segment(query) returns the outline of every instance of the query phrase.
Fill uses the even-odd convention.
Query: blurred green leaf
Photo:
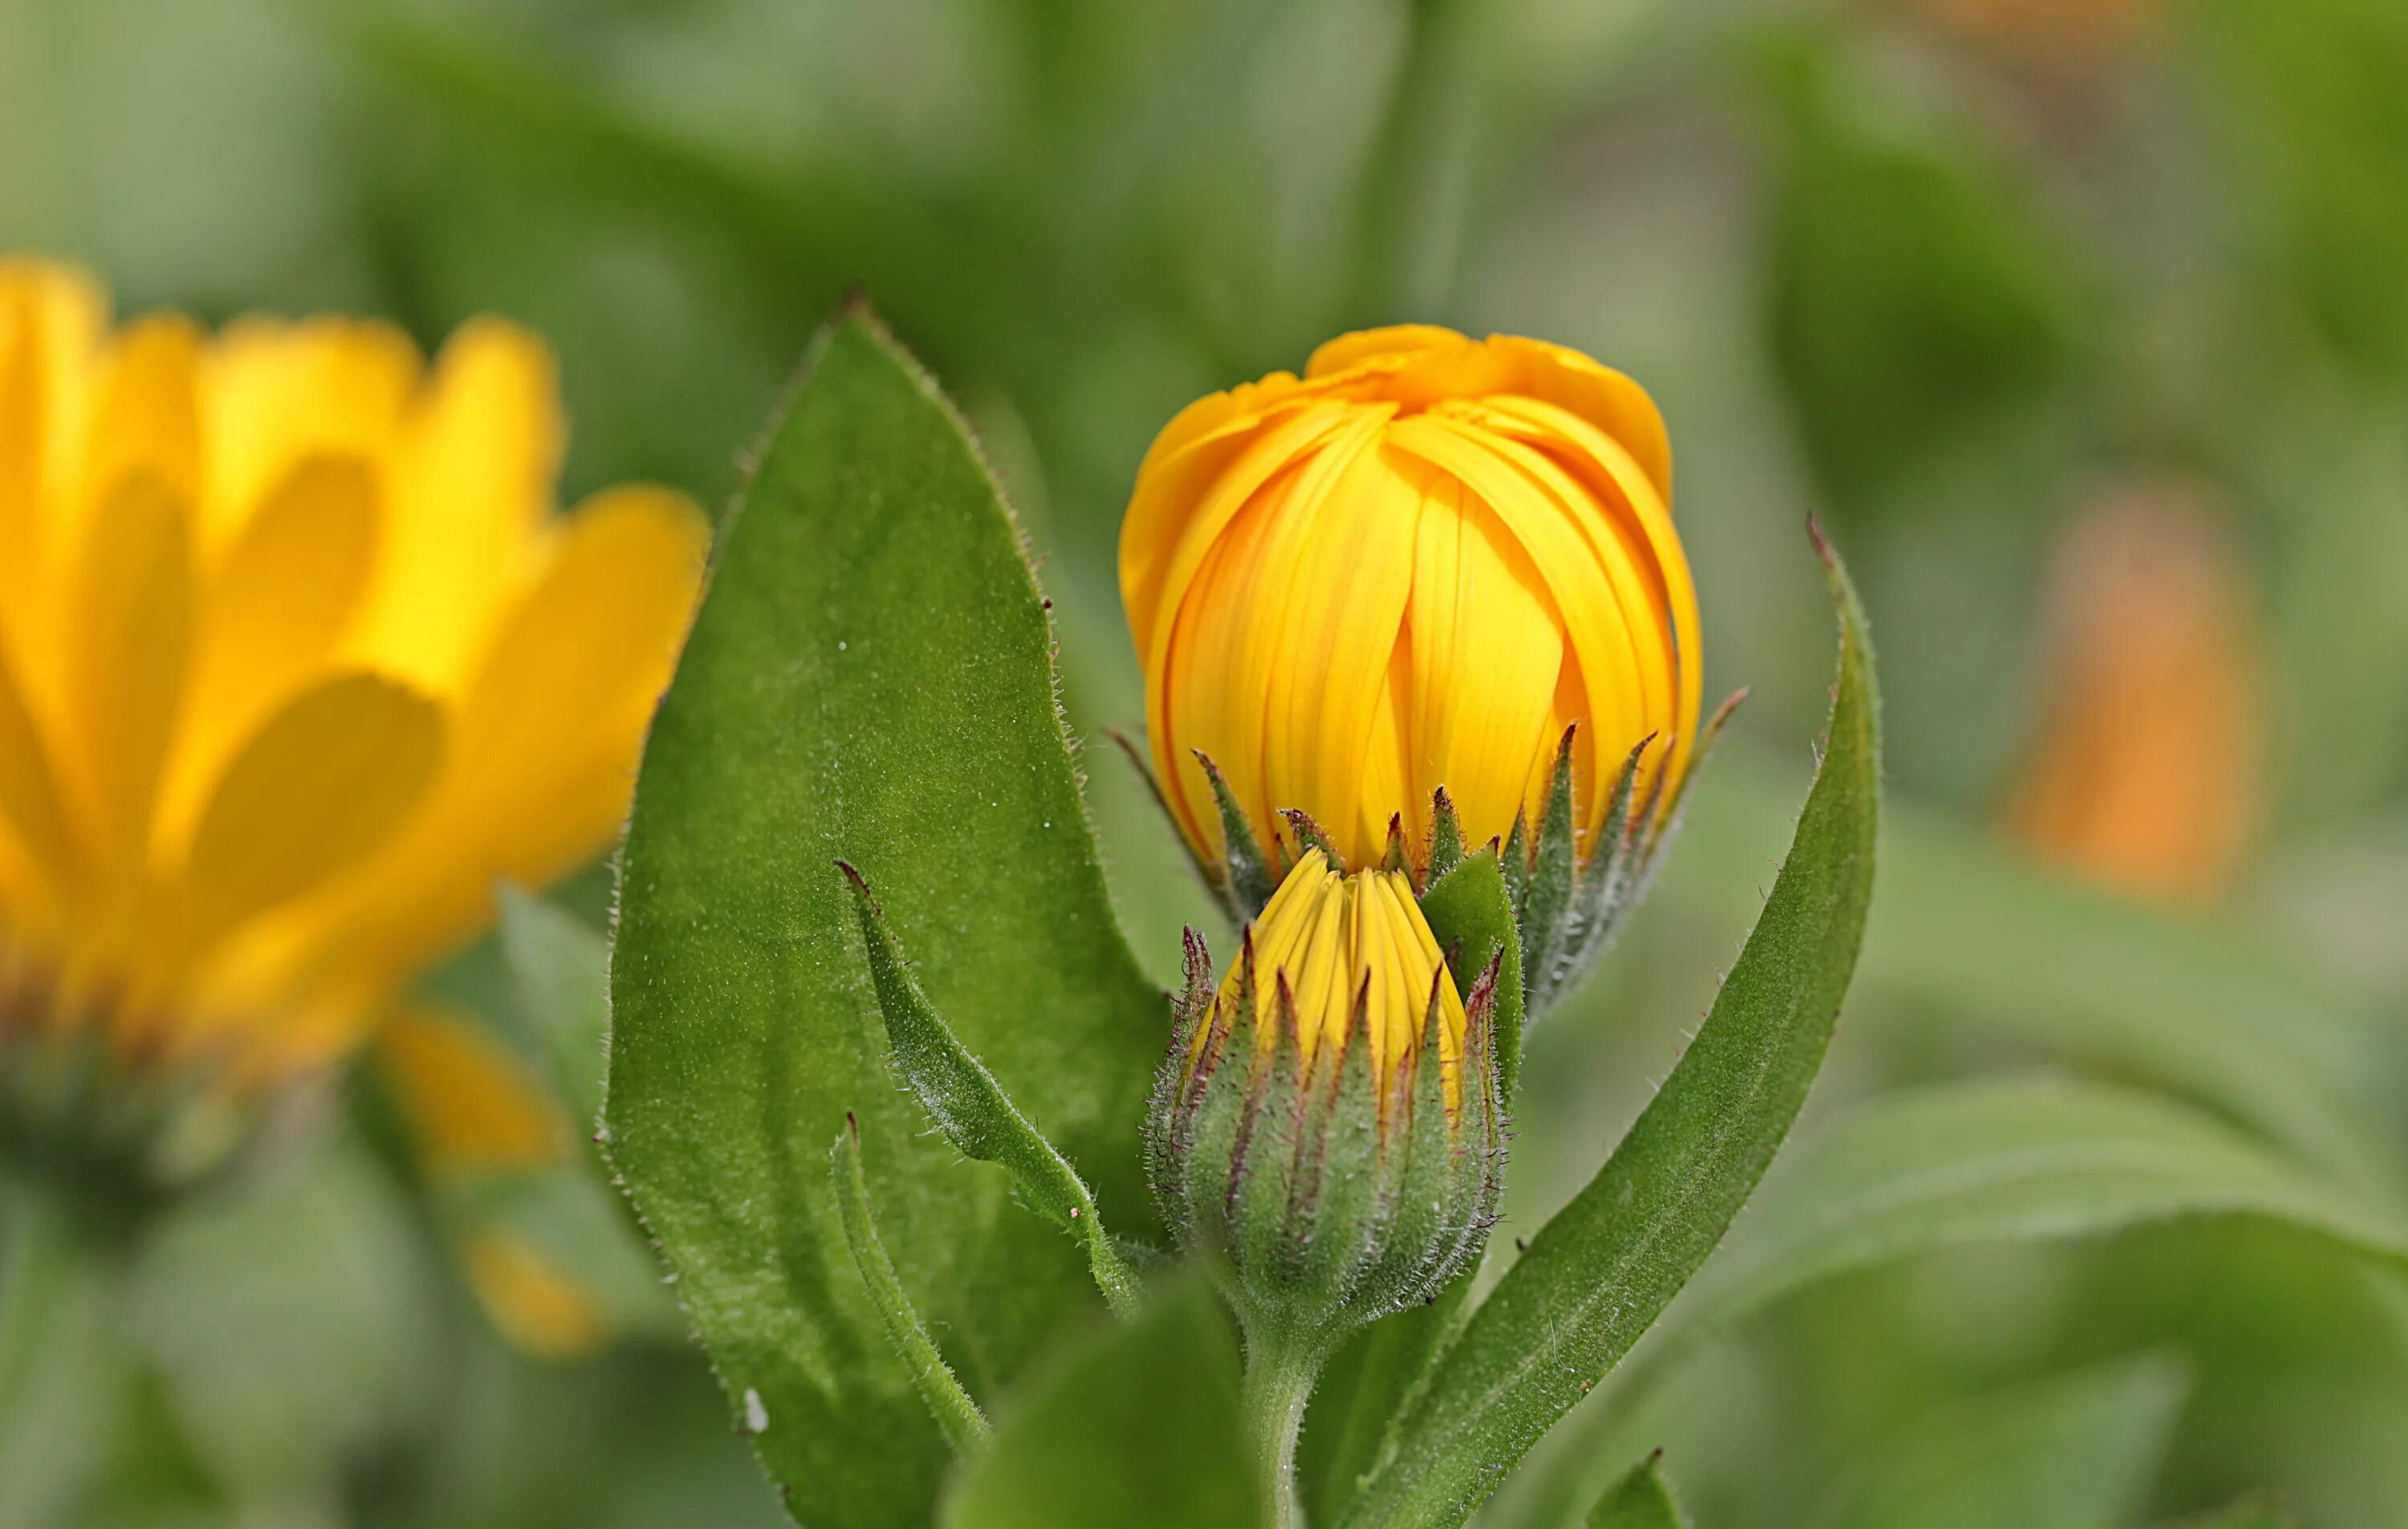
[[[1526,1450],[1624,1355],[1711,1252],[1785,1137],[1819,1067],[1853,970],[1871,892],[1880,789],[1878,694],[1863,613],[1843,568],[1825,551],[1841,632],[1838,677],[1824,755],[1788,856],[1745,946],[1684,1059],[1593,1181],[1545,1226],[1479,1308],[1405,1415],[1346,1523],[1452,1526],[1463,1522]]]
[[[1887,1097],[1850,1113],[1800,1143],[1771,1174],[1721,1252],[1695,1280],[1671,1329],[1686,1339],[1718,1329],[1811,1282],[1854,1268],[1956,1246],[2087,1236],[2177,1217],[2237,1215],[2267,1219],[2408,1269],[2408,1219],[2335,1187],[2198,1110],[2146,1093],[2069,1080],[2008,1079],[1943,1085]]]
[[[609,1022],[609,950],[603,936],[576,916],[509,885],[500,893],[500,940],[526,1040],[580,1133],[590,1133],[599,1122]]]
[[[2076,882],[1950,819],[1901,801],[1884,815],[1883,895],[1870,917],[1856,986],[1856,1036],[1901,1052],[1964,1038],[2005,1039],[2117,1081],[2142,1081],[2197,1101],[2252,1127],[2305,1163],[2380,1200],[2394,1197],[2404,1181],[2399,1146],[2385,1119],[2408,1088],[2408,1051],[2395,1027],[2244,925],[2168,915]],[[1770,766],[1762,754],[1730,748],[1701,782],[1657,901],[1698,920],[1755,902],[1767,846],[1777,842],[1794,774]]]
[[[959,422],[918,367],[862,312],[847,312],[827,330],[745,496],[648,747],[623,867],[607,1122],[611,1155],[669,1260],[734,1406],[800,1522],[922,1525],[951,1452],[892,1350],[839,1232],[824,1151],[850,1109],[859,1118],[865,1169],[897,1274],[972,1395],[991,1398],[1026,1365],[1045,1333],[1095,1300],[1075,1248],[1016,1203],[1001,1170],[961,1162],[896,1084],[850,898],[829,863],[842,856],[871,878],[933,1003],[1037,1126],[1079,1166],[1111,1223],[1141,1233],[1154,1224],[1139,1170],[1138,1122],[1168,1026],[1167,1003],[1132,963],[1108,902],[1053,690],[1049,623],[1008,514]]]
[[[2045,396],[2071,370],[2073,304],[2063,258],[1996,175],[1944,129],[1909,136],[1874,127],[1866,88],[1832,49],[1794,36],[1767,43],[1763,61],[1783,121],[1765,253],[1767,315],[1772,356],[1806,453],[1834,510],[1855,516],[1889,506],[1888,496],[1936,457],[1983,439],[1985,433]]]
[[[1605,1493],[1585,1519],[1586,1529],[1686,1529],[1686,1522],[1660,1472],[1660,1452],[1633,1468]]]
[[[2188,1383],[2179,1364],[2148,1357],[2109,1369],[1981,1398],[1924,1421],[1880,1450],[1813,1521],[1822,1529],[2116,1529],[2138,1508],[2168,1439]]]
[[[128,1342],[159,1372],[171,1410],[198,1456],[239,1501],[333,1505],[343,1461],[394,1430],[431,1396],[440,1379],[437,1256],[355,1139],[339,1137],[236,1194],[194,1205],[160,1228],[131,1272],[122,1318]]]
[[[1260,1495],[1240,1420],[1239,1358],[1226,1319],[1207,1283],[1190,1276],[1158,1292],[1135,1323],[1098,1329],[1054,1358],[1002,1407],[992,1444],[966,1465],[947,1497],[940,1522],[948,1529],[1235,1529],[1260,1522]]]

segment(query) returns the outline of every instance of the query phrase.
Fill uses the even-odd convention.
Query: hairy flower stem
[[[1296,1448],[1306,1407],[1326,1352],[1323,1346],[1288,1335],[1249,1331],[1240,1403],[1246,1432],[1257,1466],[1256,1476],[1267,1497],[1265,1522],[1274,1529],[1304,1529],[1306,1521],[1296,1482]]]

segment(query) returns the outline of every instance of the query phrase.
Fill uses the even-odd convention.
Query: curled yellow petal
[[[1280,815],[1300,809],[1316,822],[1349,868],[1380,859],[1392,820],[1407,831],[1409,856],[1426,854],[1433,793],[1445,787],[1472,842],[1509,836],[1519,819],[1537,826],[1559,738],[1573,730],[1578,841],[1585,851],[1607,809],[1614,770],[1643,738],[1658,740],[1641,768],[1640,810],[1668,812],[1698,729],[1701,690],[1696,592],[1670,517],[1670,453],[1660,413],[1632,379],[1569,349],[1507,336],[1481,340],[1418,324],[1341,336],[1316,351],[1301,379],[1283,373],[1197,403],[1175,419],[1145,457],[1122,530],[1120,583],[1146,682],[1148,738],[1171,811],[1202,858],[1221,858],[1221,824],[1197,753],[1210,758],[1278,867],[1294,864],[1297,846]]]

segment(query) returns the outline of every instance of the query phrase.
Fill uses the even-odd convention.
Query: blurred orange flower
[[[2162,480],[2123,485],[2106,493],[2071,524],[2060,540],[2048,588],[2035,739],[2007,814],[2011,835],[2040,855],[2096,880],[2153,900],[2181,905],[2210,902],[2228,888],[2250,843],[2260,807],[2263,713],[2260,647],[2243,565],[2214,515],[2207,491],[2185,482]]]

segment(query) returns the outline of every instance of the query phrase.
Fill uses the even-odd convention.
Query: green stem
[[[1305,1408],[1321,1367],[1324,1353],[1317,1348],[1250,1332],[1240,1402],[1248,1438],[1267,1498],[1265,1522],[1274,1529],[1304,1529],[1306,1521],[1296,1481],[1296,1450]]]
[[[68,1209],[39,1190],[0,1181],[0,1206],[7,1211],[0,1226],[0,1460],[7,1460],[26,1421],[37,1414],[42,1356],[62,1301],[70,1288],[82,1240]]]

